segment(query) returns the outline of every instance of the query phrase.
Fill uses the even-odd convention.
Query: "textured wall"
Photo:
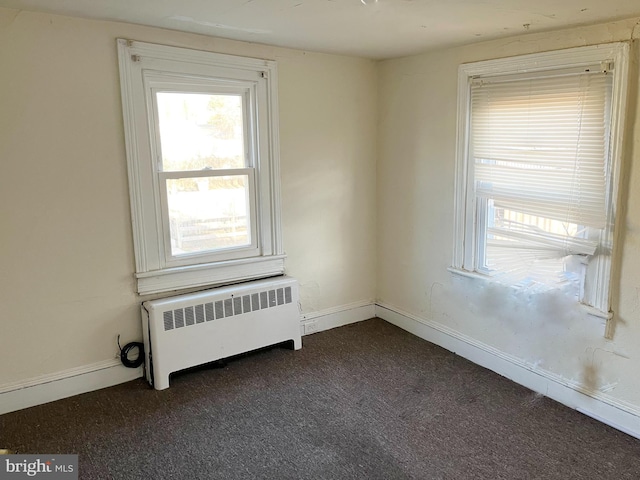
[[[379,99],[378,224],[378,297],[380,302],[401,309],[422,319],[437,322],[468,338],[526,362],[534,369],[542,369],[559,377],[561,381],[640,411],[640,380],[636,374],[640,357],[640,317],[638,294],[640,287],[640,171],[638,167],[640,147],[640,128],[637,124],[638,67],[637,48],[631,50],[631,85],[627,115],[625,167],[620,222],[622,267],[615,276],[613,309],[616,315],[612,341],[605,340],[603,322],[599,319],[585,315],[570,302],[552,295],[537,297],[515,294],[512,290],[455,275],[447,271],[452,258],[457,99],[457,68],[462,63],[571,47],[632,39],[638,19],[541,34],[526,35],[382,62],[379,71]]]

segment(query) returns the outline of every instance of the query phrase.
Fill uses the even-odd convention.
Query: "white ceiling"
[[[361,56],[377,59],[408,55],[439,47],[463,44],[523,33],[556,29],[568,26],[594,23],[640,15],[640,0],[267,0],[0,0],[0,6],[28,10],[36,10],[73,16],[129,22],[246,41],[324,52]]]

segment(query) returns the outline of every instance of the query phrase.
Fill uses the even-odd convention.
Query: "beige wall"
[[[313,312],[375,298],[375,185],[376,65],[372,61],[275,48],[119,23],[93,21],[0,8],[0,201],[2,274],[0,278],[0,386],[114,358],[117,333],[125,341],[140,340],[139,298],[134,292],[134,264],[116,46],[117,37],[245,56],[276,59],[279,67],[279,83],[283,224],[287,273],[301,280],[302,312]]]
[[[555,297],[531,298],[515,294],[511,290],[457,276],[447,271],[452,258],[457,96],[457,69],[461,63],[598,43],[631,40],[638,18],[632,20],[542,34],[535,34],[438,51],[416,56],[382,62],[379,69],[379,148],[377,184],[378,232],[378,300],[427,321],[436,322],[475,343],[479,342],[495,352],[522,359],[533,369],[548,372],[560,381],[640,412],[640,380],[637,367],[640,362],[640,215],[640,127],[634,120],[639,114],[637,101],[638,49],[632,49],[631,69],[633,78],[628,107],[626,173],[624,183],[621,222],[622,267],[614,282],[619,284],[614,293],[615,328],[612,340],[605,340],[603,323]]]
[[[382,62],[282,49],[138,26],[0,9],[0,189],[2,273],[0,280],[0,386],[114,358],[117,333],[126,341],[140,339],[139,298],[134,292],[133,259],[126,166],[115,41],[118,37],[225,53],[276,59],[279,72],[283,224],[287,272],[300,280],[302,312],[310,313],[373,299],[377,291],[378,301],[435,323],[552,374],[564,382],[595,392],[640,413],[640,382],[637,378],[640,337],[640,130],[634,119],[638,116],[638,48],[632,50],[633,83],[629,100],[626,169],[620,243],[622,266],[614,281],[615,332],[612,340],[605,340],[603,323],[564,304],[533,301],[448,273],[452,249],[457,67],[460,63],[575,46],[631,39],[636,20],[512,38]]]

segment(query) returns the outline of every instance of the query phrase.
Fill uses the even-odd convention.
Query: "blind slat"
[[[608,153],[608,131],[611,98],[612,76],[594,72],[508,81],[477,82],[471,85],[471,113],[469,154],[474,168],[475,195],[480,199],[489,200],[492,208],[514,215],[531,216],[541,223],[543,219],[568,225],[602,229],[606,223],[606,164]],[[505,221],[501,218],[488,218],[487,235],[487,264],[501,264],[506,269],[519,268],[508,263],[507,259],[538,258],[547,254],[551,258],[570,254],[593,255],[598,243],[582,237],[585,229],[573,228],[565,232],[552,228],[524,228],[522,223]]]

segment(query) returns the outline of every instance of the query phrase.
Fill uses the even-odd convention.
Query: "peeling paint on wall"
[[[631,38],[631,40],[640,38],[640,19],[636,24],[632,30],[630,40]]]
[[[632,405],[633,411],[640,411],[640,380],[637,374],[640,338],[640,169],[637,162],[640,145],[640,107],[638,97],[640,18],[551,32],[525,35],[436,51],[381,63],[379,86],[381,132],[379,142],[378,183],[378,227],[379,257],[378,294],[386,303],[434,327],[501,356],[518,359],[529,369],[591,396],[617,404]],[[614,41],[629,41],[630,36],[635,39],[630,58],[631,79],[629,85],[625,149],[627,168],[623,174],[627,186],[621,185],[622,197],[618,205],[621,222],[620,267],[614,269],[617,284],[613,285],[612,306],[615,315],[605,339],[606,320],[587,314],[576,300],[548,293],[535,295],[497,284],[453,274],[447,270],[451,256],[455,165],[457,96],[456,82],[459,65],[463,63]],[[398,219],[399,210],[411,221]],[[512,24],[522,30],[523,22]]]

